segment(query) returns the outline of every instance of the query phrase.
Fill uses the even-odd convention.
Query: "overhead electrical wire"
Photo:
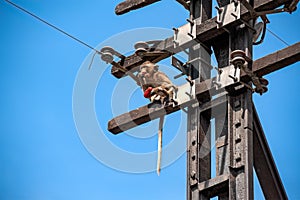
[[[291,45],[289,44],[285,41],[279,36],[273,32],[269,29],[267,27],[267,31],[271,33],[274,37],[278,39],[286,45],[289,46]]]
[[[54,25],[48,22],[34,14],[20,6],[8,0],[3,0],[5,1],[11,5],[24,12],[38,20],[47,25],[58,31],[74,40],[89,48],[99,54],[103,54],[102,53],[90,45],[83,41],[70,34]]]
[[[99,51],[90,45],[83,41],[70,34],[58,27],[50,23],[36,15],[20,6],[8,0],[3,0],[5,1],[11,5],[24,12],[38,20],[47,25],[58,31],[72,39],[78,42],[94,51],[95,51],[95,53],[101,54],[103,53]],[[273,32],[268,28],[267,29],[268,33],[269,32],[276,38],[285,44],[285,45],[290,46],[289,44],[276,34]],[[92,59],[93,60],[95,55],[94,54]],[[90,65],[89,68],[91,67]]]

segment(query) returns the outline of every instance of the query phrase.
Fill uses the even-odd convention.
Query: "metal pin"
[[[187,18],[186,20],[191,24],[192,27],[194,24],[194,23],[191,19]]]
[[[218,25],[222,25],[222,22],[217,20],[215,21]]]
[[[223,11],[223,9],[218,7],[219,6],[215,6],[215,10],[216,8],[219,14]]]
[[[189,33],[187,33],[190,37],[194,38],[193,34]]]
[[[232,76],[233,75],[229,75],[229,77],[233,79],[235,83],[237,80],[237,78]]]
[[[233,13],[230,14],[237,19],[239,17]]]
[[[217,67],[214,67],[214,68],[218,73],[219,75],[222,74],[223,70]]]
[[[191,86],[195,85],[194,84],[194,82],[188,78],[185,79],[190,83]]]

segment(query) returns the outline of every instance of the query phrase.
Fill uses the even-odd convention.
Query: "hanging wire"
[[[89,65],[88,70],[90,70],[92,65],[94,61],[95,56],[97,53],[98,52],[94,52],[91,60]]]
[[[267,29],[268,33],[269,32],[275,37],[285,44],[285,45],[290,46],[290,44],[289,44],[281,38],[276,34],[273,32],[268,28]]]
[[[58,31],[74,40],[89,48],[99,54],[103,54],[101,52],[94,48],[90,45],[70,34],[54,25],[48,22],[34,14],[29,11],[28,11],[20,6],[8,0],[3,0],[5,1],[11,5],[24,12],[38,20],[47,25]]]

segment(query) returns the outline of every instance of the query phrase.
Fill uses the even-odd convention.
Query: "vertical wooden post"
[[[216,124],[216,160],[216,175],[229,174],[229,188],[223,193],[219,195],[219,199],[253,199],[253,131],[252,92],[247,89],[245,89],[234,94],[230,93],[228,95],[227,113],[219,113],[215,120]],[[218,67],[221,68],[229,65],[230,58],[229,57],[231,52],[235,50],[241,50],[245,51],[247,56],[252,59],[252,30],[248,29],[247,26],[241,25],[236,29],[230,30],[230,35],[224,35],[216,39],[213,45],[218,63]],[[218,0],[219,6],[224,6],[230,2],[226,0]],[[251,62],[247,64],[249,68],[253,67]],[[250,25],[253,21],[249,21]]]
[[[230,169],[229,192],[230,199],[253,199],[253,116],[252,91],[246,88],[245,90],[236,96],[234,95],[229,95],[228,112],[228,128],[230,144],[230,149],[231,153],[230,158]],[[240,25],[236,30],[231,32],[231,47],[230,51],[237,50],[244,50],[248,58],[252,59],[252,41],[253,33],[251,29],[244,25]],[[252,62],[249,61],[247,66],[250,70],[252,67]],[[250,19],[249,24],[254,23]]]
[[[198,184],[200,182],[210,179],[211,173],[211,168],[210,164],[211,160],[210,147],[210,115],[208,114],[200,113],[199,106],[198,104],[188,107],[188,125],[187,123],[188,131],[187,129],[188,134],[187,171],[187,200],[209,199],[209,197],[199,193]],[[189,76],[193,80],[199,82],[210,78],[211,71],[202,63],[201,59],[206,59],[206,62],[210,62],[210,56],[203,46],[197,44],[189,49],[189,59],[194,60],[191,66]],[[203,22],[211,17],[212,0],[192,0],[190,4],[190,19],[192,20],[200,17],[202,23]]]

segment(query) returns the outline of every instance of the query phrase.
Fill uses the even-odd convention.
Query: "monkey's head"
[[[139,72],[139,76],[142,77],[149,78],[154,76],[152,75],[158,71],[158,65],[155,64],[149,61],[147,61],[143,63],[140,67]]]

